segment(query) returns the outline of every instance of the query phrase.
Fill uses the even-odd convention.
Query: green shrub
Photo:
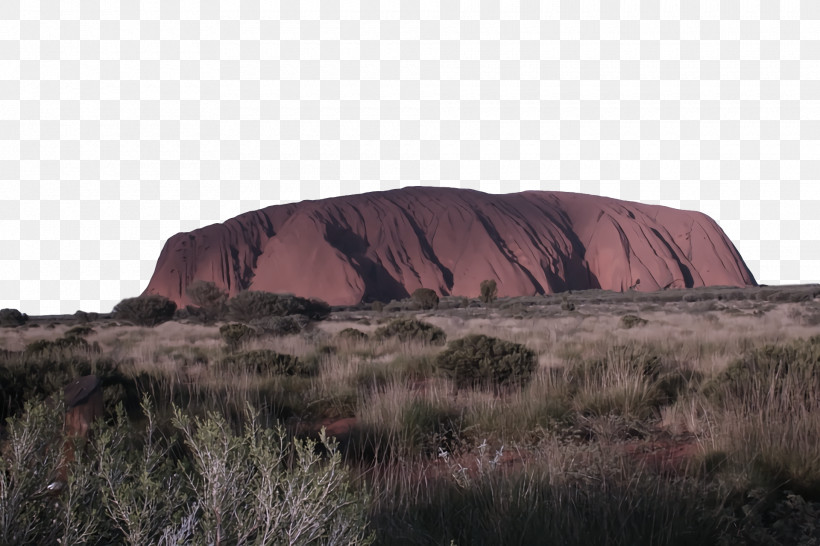
[[[221,326],[219,330],[220,335],[231,351],[237,350],[242,344],[247,342],[256,337],[257,333],[255,329],[244,324],[236,323],[229,323]]]
[[[526,346],[483,335],[471,335],[451,342],[446,350],[439,354],[436,359],[436,367],[454,381],[455,387],[493,386],[496,390],[501,386],[526,384],[530,379],[537,366],[536,354]]]
[[[30,343],[23,352],[8,356],[0,367],[0,418],[16,414],[22,410],[25,403],[29,401],[38,400],[60,393],[67,384],[78,377],[95,372],[92,356],[99,349],[80,338],[62,338],[56,341],[40,340]]]
[[[64,337],[85,337],[96,332],[93,328],[86,326],[75,326],[65,332]]]
[[[373,301],[371,304],[371,310],[375,312],[381,312],[383,311],[385,306],[383,302],[379,301]]]
[[[446,336],[443,330],[431,324],[414,319],[406,318],[400,318],[392,321],[386,325],[377,329],[374,335],[378,339],[389,339],[394,338],[404,342],[412,341],[423,342],[435,345],[443,345],[446,341]]]
[[[188,285],[186,289],[186,293],[193,303],[202,310],[204,320],[209,321],[216,320],[225,315],[227,309],[226,304],[228,295],[213,282],[197,280]]]
[[[28,315],[25,314],[16,309],[6,308],[0,310],[0,327],[13,327],[23,325],[28,319]]]
[[[278,353],[271,350],[264,349],[249,351],[227,356],[221,360],[221,364],[222,368],[228,370],[240,370],[257,374],[269,374],[292,375],[303,373],[303,369],[298,358],[294,356],[285,354]]]
[[[561,308],[562,310],[567,311],[574,311],[576,307],[575,308],[575,304],[571,302],[567,296],[564,296],[562,301]]]
[[[95,312],[86,312],[81,310],[77,310],[73,315],[78,324],[85,324],[94,321],[98,320],[99,314]]]
[[[620,326],[625,329],[630,329],[638,326],[642,326],[648,323],[648,321],[635,315],[628,314],[621,317],[620,322]]]
[[[695,370],[683,368],[660,374],[652,384],[653,388],[659,397],[660,402],[665,405],[673,403],[684,393],[691,390],[696,390],[703,378],[703,374]]]
[[[418,304],[421,309],[427,310],[436,308],[439,303],[439,297],[434,290],[426,288],[419,288],[414,291],[411,296],[411,300]]]
[[[281,316],[273,316],[255,319],[250,321],[249,325],[262,334],[279,337],[289,335],[294,335],[300,333],[309,323],[309,319],[303,315]]]
[[[345,328],[336,334],[336,337],[340,340],[352,342],[362,342],[368,340],[369,338],[368,334],[357,329],[353,328]]]
[[[317,299],[307,299],[291,295],[283,295],[260,291],[244,291],[231,298],[227,303],[229,316],[235,320],[247,323],[253,320],[274,316],[305,315],[311,320],[323,320],[329,316],[331,310],[329,304]]]
[[[100,348],[96,341],[93,345],[88,343],[83,337],[67,333],[65,337],[58,338],[54,340],[37,340],[30,343],[26,346],[25,354],[39,356],[46,354],[54,358],[58,358],[64,355],[69,355],[74,352],[89,353],[100,353]]]
[[[345,469],[336,443],[320,433],[319,442],[290,439],[281,425],[273,429],[262,427],[260,417],[248,409],[243,432],[236,432],[221,415],[210,414],[203,418],[192,418],[175,408],[172,426],[163,428],[147,402],[143,403],[145,427],[133,428],[120,408],[112,425],[101,421],[90,441],[68,464],[66,481],[52,481],[64,456],[62,428],[64,419],[61,407],[50,409],[43,404],[29,405],[20,417],[8,421],[8,447],[0,455],[0,544],[371,544],[367,519],[368,498],[363,488],[352,488],[349,472]],[[62,486],[58,495],[48,489],[49,484]]]
[[[817,544],[820,540],[820,502],[807,500],[800,495],[788,490],[772,494],[768,489],[761,488],[750,491],[747,495],[747,501],[742,508],[746,516],[740,523],[737,535],[737,544]]]
[[[289,440],[282,426],[272,430],[262,428],[256,417],[251,418],[242,435],[234,434],[224,419],[213,414],[202,420],[191,420],[177,410],[175,420],[176,427],[182,432],[192,465],[185,473],[193,494],[190,509],[197,514],[194,543],[225,543],[340,544],[370,544],[373,539],[367,531],[367,498],[361,490],[354,490],[343,465],[337,444],[320,432],[319,443],[309,440]],[[317,447],[320,443],[328,454],[327,460],[323,460]]]
[[[132,298],[128,298],[123,300],[114,307],[113,312],[114,319],[127,321],[142,326],[152,327],[172,319],[177,308],[176,303],[161,295],[149,295]]]
[[[480,300],[486,304],[492,303],[496,299],[497,295],[497,282],[493,279],[489,279],[480,282]]]

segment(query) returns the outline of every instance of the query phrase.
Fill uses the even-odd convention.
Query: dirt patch
[[[647,468],[666,475],[681,475],[686,473],[693,458],[703,450],[695,437],[682,437],[659,440],[628,443],[624,445],[625,452],[639,462],[646,464]]]

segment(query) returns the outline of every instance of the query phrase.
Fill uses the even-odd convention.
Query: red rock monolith
[[[757,284],[732,242],[712,219],[701,213],[577,193],[534,191],[496,195],[471,190],[431,187],[409,188],[273,206],[170,238],[165,244],[145,293],[166,295],[180,306],[190,304],[185,288],[195,280],[212,281],[232,296],[243,290],[261,290],[322,299],[333,305],[352,305],[361,301],[402,299],[422,287],[435,290],[437,294],[476,297],[482,280],[495,279],[499,297],[532,295],[595,288],[618,291],[633,289],[641,291],[708,286],[748,286]]]

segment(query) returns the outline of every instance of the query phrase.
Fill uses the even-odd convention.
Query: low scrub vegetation
[[[255,374],[272,374],[291,375],[310,372],[307,368],[301,365],[300,360],[295,356],[264,350],[253,350],[230,355],[222,359],[221,363],[222,369]]]
[[[291,295],[276,294],[260,291],[243,291],[230,299],[227,303],[229,317],[240,322],[249,323],[256,319],[265,319],[272,316],[283,317],[293,315],[303,315],[312,320],[322,320],[328,317],[330,313],[330,306],[319,300],[302,298]]]
[[[346,328],[337,333],[337,339],[350,342],[362,342],[369,339],[369,335],[355,328]]]
[[[766,345],[752,349],[732,363],[705,386],[704,393],[713,400],[722,401],[728,405],[742,403],[751,407],[756,407],[773,397],[780,397],[784,391],[794,395],[800,393],[806,399],[814,399],[820,390],[820,335],[806,340],[798,340],[788,343],[773,345]]]
[[[274,336],[278,336],[295,335],[302,331],[308,324],[310,320],[306,315],[293,315],[282,317],[275,316],[253,319],[249,324],[263,335]]]
[[[226,315],[228,295],[214,283],[208,281],[196,280],[187,287],[186,293],[192,302],[200,309],[202,317],[206,322],[212,322]]]
[[[417,304],[422,310],[428,310],[436,308],[439,303],[439,297],[434,290],[426,288],[420,288],[411,293],[411,300]]]
[[[491,304],[497,297],[497,285],[496,281],[492,279],[481,281],[480,286],[480,300],[486,304]]]
[[[0,327],[14,327],[22,325],[26,323],[28,319],[28,316],[16,309],[4,308],[6,309],[0,309]]]
[[[443,345],[446,341],[446,333],[440,328],[420,320],[405,318],[401,318],[392,321],[386,325],[379,328],[374,332],[377,339],[396,339],[403,342],[421,342],[436,345]]]
[[[175,409],[171,428],[164,433],[149,406],[144,403],[147,424],[142,431],[132,430],[123,411],[117,412],[113,424],[100,426],[93,438],[68,465],[66,482],[58,476],[63,454],[61,436],[62,416],[41,406],[29,406],[20,418],[12,419],[8,426],[10,449],[0,460],[0,541],[4,544],[247,544],[370,544],[373,539],[367,523],[367,494],[352,486],[335,443],[322,434],[318,441],[289,439],[281,427],[264,428],[255,414],[249,412],[243,432],[236,432],[218,413],[199,418]],[[327,456],[321,457],[316,449],[320,444]]]
[[[629,329],[640,326],[647,325],[648,321],[635,315],[629,314],[621,317],[620,321],[620,325],[622,328]]]
[[[241,323],[231,323],[220,326],[219,333],[221,337],[230,351],[235,351],[243,345],[256,337],[258,333],[256,329]]]
[[[599,291],[503,299],[495,305],[447,296],[434,311],[405,310],[397,317],[361,306],[335,310],[329,322],[312,321],[292,296],[245,296],[281,313],[215,323],[178,314],[160,328],[146,328],[130,320],[102,315],[79,327],[77,317],[44,320],[34,316],[24,325],[0,332],[0,544],[362,543],[391,544],[809,544],[820,541],[816,519],[820,509],[820,337],[804,317],[816,304],[810,288],[718,289],[617,294]],[[66,383],[90,372],[102,379],[106,414],[66,468],[68,480],[58,487],[64,440],[60,403]],[[626,315],[648,321],[637,328],[622,327]],[[282,318],[299,326],[278,335]],[[560,310],[565,296],[577,307],[571,313]]]
[[[451,342],[445,351],[439,354],[436,360],[436,366],[452,380],[456,388],[492,386],[496,390],[511,385],[520,386],[529,382],[537,364],[536,356],[533,351],[522,345],[483,335],[471,335]]]
[[[113,311],[113,315],[116,319],[130,322],[136,325],[152,327],[172,319],[177,308],[174,302],[160,295],[149,295],[132,298],[128,298],[123,300],[114,307]]]

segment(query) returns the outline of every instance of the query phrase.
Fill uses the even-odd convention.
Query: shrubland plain
[[[332,308],[313,300],[248,291],[230,300],[200,283],[201,305],[178,309],[159,296],[122,301],[110,316],[85,313],[60,317],[26,317],[7,309],[0,313],[0,463],[0,544],[592,544],[815,544],[820,535],[820,286],[717,288],[619,293],[595,290],[519,298],[496,298],[495,286],[482,286],[482,298],[439,297],[424,291],[402,301]],[[71,458],[66,456],[62,389],[75,378],[92,373],[101,379],[105,412],[86,438],[74,438]]]

